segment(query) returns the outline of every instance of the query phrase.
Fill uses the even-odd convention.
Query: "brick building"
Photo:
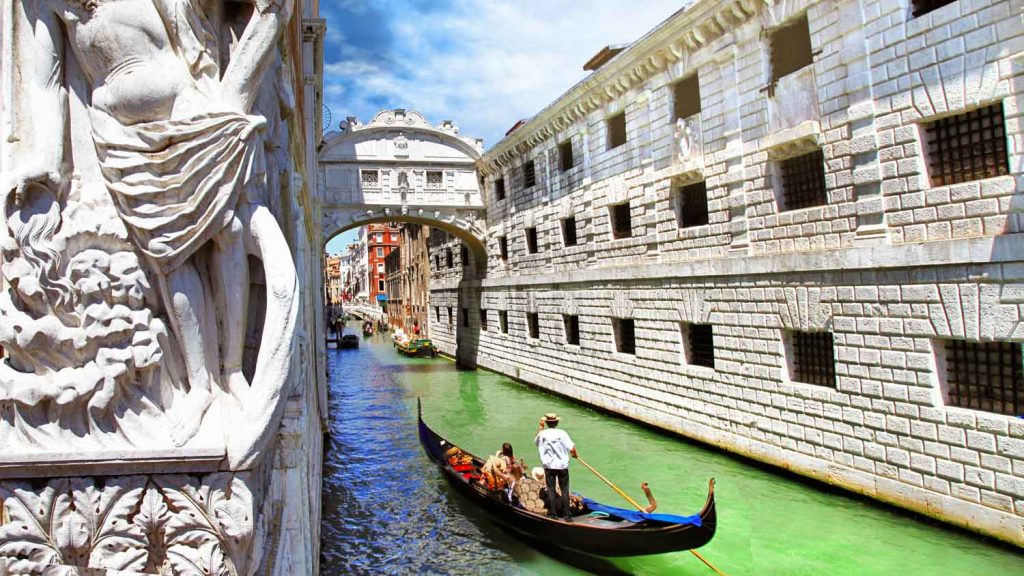
[[[387,311],[391,325],[412,335],[415,326],[419,326],[419,334],[426,337],[428,332],[427,312],[428,308],[430,269],[428,242],[431,232],[428,226],[407,223],[401,226],[399,246],[394,249],[386,259],[385,269],[387,276],[386,283],[389,297]]]
[[[431,337],[446,354],[724,449],[1024,546],[1024,419],[1024,373],[1020,348],[1024,337],[1024,135],[1020,105],[1024,98],[1022,3],[1015,1],[800,0],[791,2],[724,2],[694,1],[624,50],[608,49],[587,64],[594,72],[494,146],[478,163],[487,191],[488,257],[486,276],[479,280],[463,265],[457,241],[432,246]]]

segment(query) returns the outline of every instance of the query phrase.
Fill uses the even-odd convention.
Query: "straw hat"
[[[539,466],[532,468],[531,473],[532,478],[538,481],[544,481],[545,474],[543,467]]]
[[[559,417],[554,413],[547,413],[544,417],[547,422],[557,422],[559,421]]]

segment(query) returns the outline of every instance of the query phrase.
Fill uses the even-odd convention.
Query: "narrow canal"
[[[322,542],[324,575],[399,574],[551,575],[597,573],[713,576],[712,572],[689,553],[615,560],[613,564],[576,567],[541,553],[498,530],[447,486],[419,448],[415,423],[416,397],[423,398],[424,418],[432,428],[476,454],[487,455],[508,440],[531,467],[539,464],[532,440],[538,418],[546,412],[558,412],[584,459],[635,497],[642,498],[639,483],[649,481],[662,512],[696,514],[705,499],[708,478],[716,477],[719,523],[716,538],[699,552],[728,575],[994,575],[1022,573],[1024,554],[842,494],[826,491],[715,452],[537,391],[487,371],[457,371],[449,360],[409,359],[396,354],[386,336],[363,338],[359,350],[328,350],[331,390],[331,435],[325,455]],[[623,505],[618,496],[580,465],[572,464],[572,489],[612,505]]]

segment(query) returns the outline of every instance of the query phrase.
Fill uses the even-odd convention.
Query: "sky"
[[[581,66],[605,45],[633,42],[684,6],[683,0],[519,0],[321,0],[320,10],[328,25],[325,54],[324,97],[332,117],[332,131],[349,115],[368,123],[381,109],[402,108],[419,111],[434,125],[450,118],[459,126],[461,136],[484,139],[484,148],[491,148],[517,120],[531,117],[588,75]],[[336,253],[355,236],[352,230],[328,243],[328,252]]]

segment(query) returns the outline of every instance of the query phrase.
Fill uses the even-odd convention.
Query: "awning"
[[[378,294],[377,296],[377,300],[380,301],[388,301],[388,295],[386,294]]]

